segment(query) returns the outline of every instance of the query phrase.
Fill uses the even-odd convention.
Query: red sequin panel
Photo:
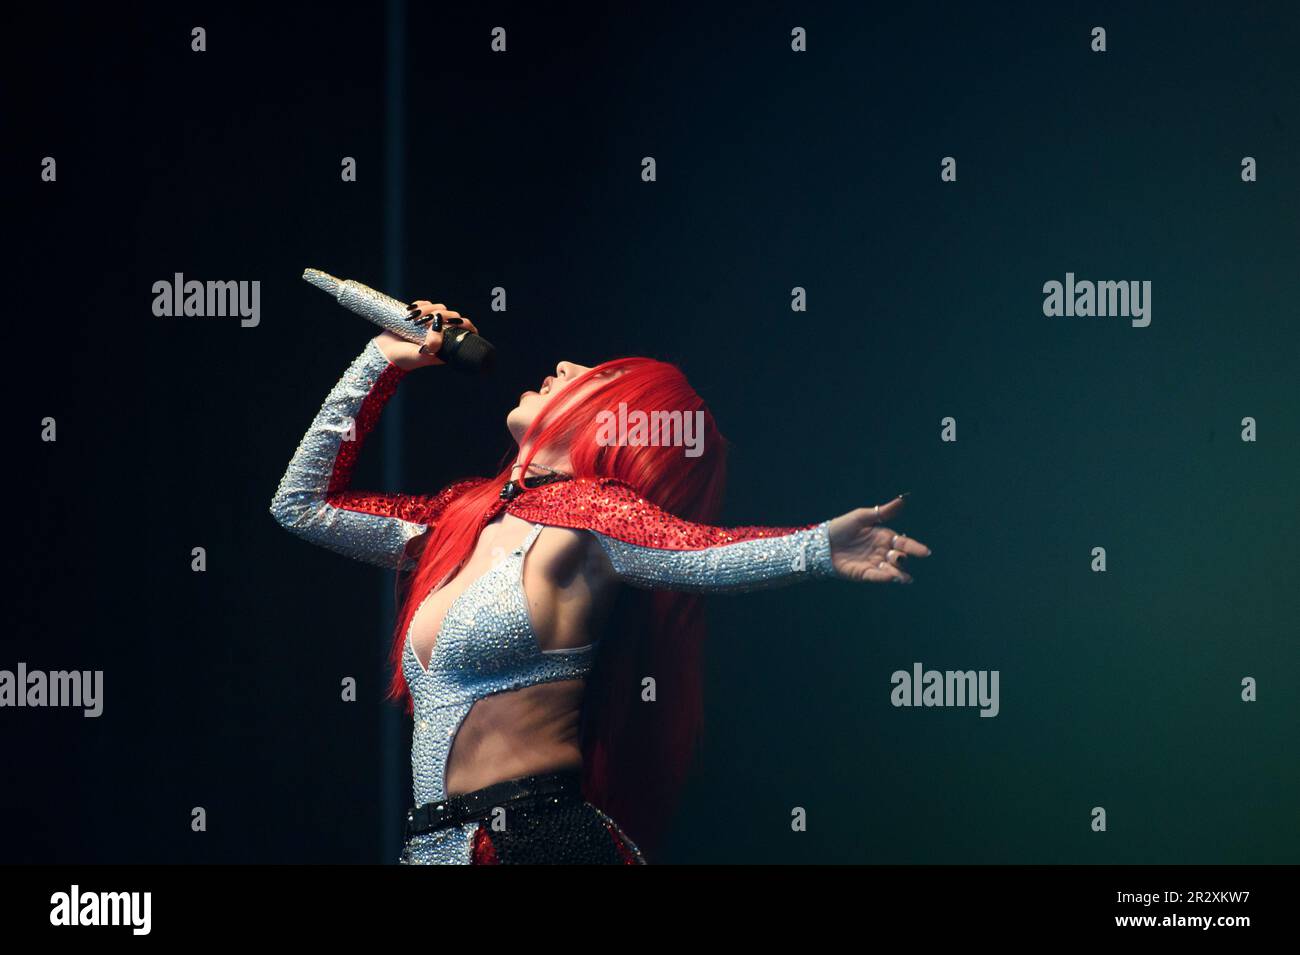
[[[371,390],[363,400],[355,419],[353,440],[341,442],[327,490],[329,494],[344,490],[348,487],[362,445],[375,426],[386,404],[407,372],[395,365],[390,364],[379,376]]]
[[[344,491],[327,494],[324,502],[335,508],[404,520],[415,523],[426,523],[424,516],[434,507],[432,497],[423,495],[410,495],[375,492]]]
[[[471,864],[480,865],[486,864],[491,865],[499,864],[499,859],[486,827],[480,824],[473,837],[471,853]]]
[[[407,372],[391,363],[380,375],[359,408],[354,424],[354,440],[341,442],[325,497],[326,504],[337,508],[419,523],[430,524],[458,494],[487,479],[477,478],[454,483],[435,495],[422,495],[348,490],[360,451],[365,439],[373,430],[385,406]]]
[[[338,508],[396,518],[416,523],[432,524],[451,502],[462,493],[486,481],[486,478],[474,478],[455,482],[434,495],[419,495],[376,492],[340,491],[326,495],[326,503]]]
[[[720,527],[696,523],[674,516],[638,495],[632,487],[614,479],[590,479],[582,478],[545,485],[525,492],[507,506],[508,513],[532,522],[594,531],[630,544],[668,550],[698,550],[752,539],[781,536],[817,527],[817,523],[792,527],[770,527],[756,526]]]
[[[607,822],[605,827],[609,833],[622,860],[622,864],[627,865],[634,865],[638,864],[637,859],[617,830],[613,825]]]

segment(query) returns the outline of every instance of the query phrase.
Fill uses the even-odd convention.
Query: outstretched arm
[[[608,560],[615,577],[636,587],[710,593],[736,593],[783,586],[804,579],[834,577],[827,531],[828,521],[804,528],[709,528],[728,533],[749,531],[762,532],[764,536],[737,537],[728,543],[712,544],[698,549],[680,550],[629,542],[605,533],[593,532]]]
[[[528,521],[589,530],[598,540],[614,577],[638,587],[701,592],[742,592],[781,586],[806,579],[841,577],[867,581],[911,580],[896,564],[907,555],[928,555],[928,548],[891,530],[880,523],[901,509],[901,498],[875,509],[860,509],[829,521],[797,527],[715,527],[677,518],[641,497],[627,484],[609,479],[567,482],[542,488],[515,501],[509,512]]]

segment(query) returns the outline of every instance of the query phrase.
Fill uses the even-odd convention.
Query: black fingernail
[[[897,496],[901,499],[904,499],[910,496],[910,491],[908,492],[904,492]]]
[[[449,324],[463,324],[463,319],[458,317],[454,317],[444,320]]]

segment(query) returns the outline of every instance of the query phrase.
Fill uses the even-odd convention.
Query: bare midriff
[[[566,680],[532,686],[486,697],[476,702],[457,733],[448,763],[445,787],[449,795],[473,791],[500,781],[531,775],[582,768],[579,728],[585,680]]]

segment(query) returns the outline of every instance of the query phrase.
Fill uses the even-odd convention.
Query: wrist
[[[439,363],[429,356],[420,352],[420,346],[404,339],[390,332],[384,332],[372,339],[372,343],[380,354],[392,365],[406,372],[431,364]]]
[[[806,570],[812,577],[825,579],[839,576],[833,565],[833,552],[829,530],[830,520],[825,520],[807,531],[807,540],[805,552]]]

